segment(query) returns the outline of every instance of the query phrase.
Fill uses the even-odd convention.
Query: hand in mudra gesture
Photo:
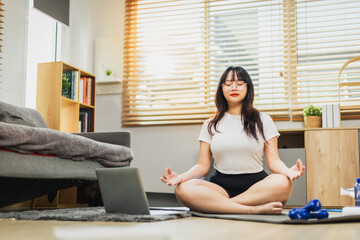
[[[168,167],[166,167],[164,173],[163,177],[160,178],[160,180],[167,184],[167,185],[172,186],[176,185],[182,182],[183,181],[182,177],[175,172],[174,172]]]
[[[305,167],[300,159],[298,159],[296,164],[290,168],[287,174],[287,176],[291,179],[289,180],[294,180],[299,178],[304,174],[305,168]]]

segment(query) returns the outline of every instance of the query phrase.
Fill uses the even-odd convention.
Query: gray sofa
[[[35,154],[28,154],[20,153],[23,149],[18,150],[13,146],[9,147],[5,138],[9,137],[14,138],[11,133],[0,137],[0,207],[6,206],[35,198],[46,194],[50,194],[62,189],[74,186],[82,186],[92,184],[97,181],[95,169],[100,168],[109,167],[96,160],[96,155],[100,151],[95,151],[91,160],[75,160],[63,158],[55,156],[41,155],[43,152],[34,151]],[[6,103],[0,102],[0,124],[8,126],[15,127],[28,131],[52,131],[53,135],[55,130],[46,130],[47,126],[45,122],[39,113],[32,109],[14,106]],[[85,144],[97,144],[96,146],[104,149],[109,147],[111,150],[124,151],[130,148],[131,134],[129,131],[120,131],[116,132],[104,132],[73,134],[69,134],[61,133],[61,137],[70,137],[69,144],[72,144],[73,138],[79,142],[85,141]],[[126,159],[121,159],[121,162],[117,162],[115,166],[128,166],[132,159],[132,153],[130,149],[127,153]],[[125,145],[125,150],[119,147]],[[45,153],[52,154],[51,151]],[[29,145],[24,146],[29,148]],[[117,150],[115,145],[119,148]]]

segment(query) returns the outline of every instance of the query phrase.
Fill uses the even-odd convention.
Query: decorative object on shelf
[[[68,79],[65,74],[64,76],[63,74],[62,79],[62,90],[63,92],[67,90],[70,86],[71,85],[69,81],[69,77]]]
[[[305,128],[320,128],[322,124],[322,112],[320,107],[312,105],[309,105],[304,108],[304,118]]]
[[[110,76],[112,73],[113,72],[109,69],[107,69],[106,72],[106,76]]]
[[[115,75],[111,73],[113,73],[112,70],[108,69],[106,69],[105,74],[104,83],[108,83],[117,82],[116,78],[113,76]]]

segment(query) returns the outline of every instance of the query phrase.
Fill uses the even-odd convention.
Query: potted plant
[[[106,76],[110,76],[112,73],[113,72],[109,69],[107,69],[106,72]]]
[[[304,118],[305,128],[320,128],[322,124],[322,112],[321,107],[316,106],[312,105],[309,105],[304,108],[304,112],[303,114]]]
[[[69,78],[64,75],[62,77],[62,96],[69,98],[70,98],[70,94],[71,95],[69,90],[68,90],[71,86],[71,84],[69,80]]]

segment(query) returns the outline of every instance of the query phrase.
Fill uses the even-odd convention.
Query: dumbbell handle
[[[323,209],[319,210],[321,211],[316,212],[312,212],[310,213],[311,217],[309,218],[313,218],[322,219],[328,218],[329,215],[327,210]]]
[[[309,201],[308,204],[300,208],[300,209],[304,209],[308,211],[309,212],[315,211],[319,211],[321,208],[321,204],[319,200],[317,199],[313,199]]]

